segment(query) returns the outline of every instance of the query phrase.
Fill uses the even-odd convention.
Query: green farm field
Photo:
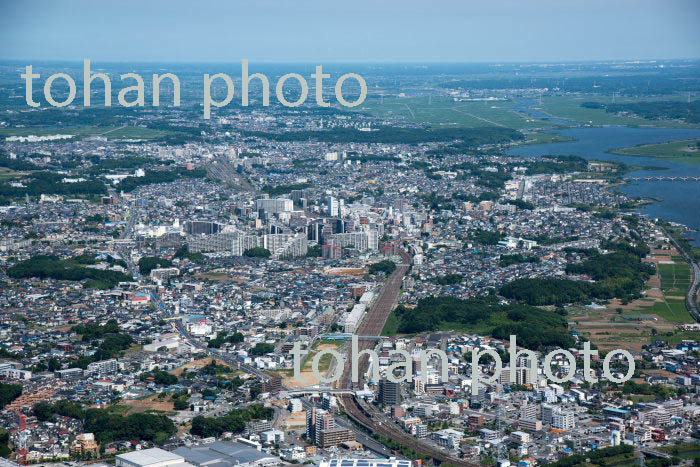
[[[387,98],[380,100],[367,101],[355,110],[382,118],[402,119],[407,121],[426,124],[437,127],[462,127],[466,128],[485,127],[505,127],[517,129],[552,127],[552,122],[533,119],[521,113],[511,109],[513,101],[458,101],[445,97],[408,97],[406,98]]]
[[[551,116],[575,121],[584,124],[597,126],[606,125],[613,125],[641,127],[686,128],[700,128],[700,125],[672,121],[652,120],[627,116],[622,116],[607,112],[603,109],[595,109],[580,107],[583,102],[597,102],[605,104],[612,104],[612,96],[546,96],[542,98],[541,110]],[[630,103],[654,100],[655,99],[640,99],[616,97],[615,103]],[[666,96],[665,100],[674,100]]]

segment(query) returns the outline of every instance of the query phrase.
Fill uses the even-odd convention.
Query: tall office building
[[[321,432],[324,430],[330,430],[335,428],[335,421],[333,415],[329,412],[325,410],[317,408],[314,408],[307,410],[306,429],[306,438],[318,445],[321,440]]]
[[[554,407],[550,405],[544,404],[543,403],[541,412],[542,416],[542,422],[547,425],[551,425],[553,420],[553,417],[555,413],[555,407]]]
[[[327,215],[333,217],[338,217],[339,215],[339,203],[338,199],[332,196],[328,196],[326,202],[327,200]]]
[[[400,384],[396,382],[392,382],[387,379],[382,379],[379,383],[379,400],[382,405],[387,406],[395,406],[400,404],[401,400]]]
[[[211,235],[219,233],[223,230],[224,226],[218,223],[209,221],[184,221],[184,229],[187,234],[194,235]]]

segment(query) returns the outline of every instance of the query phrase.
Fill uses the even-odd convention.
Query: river
[[[625,176],[672,176],[676,175],[689,176],[700,176],[700,165],[692,165],[649,157],[625,156],[607,153],[611,150],[636,145],[700,138],[700,129],[635,128],[611,126],[612,127],[578,127],[552,131],[552,133],[575,139],[574,141],[539,145],[522,146],[509,150],[508,154],[516,156],[577,155],[589,159],[615,161],[638,167],[662,167],[666,170],[640,170],[629,173]],[[662,200],[642,207],[639,211],[650,216],[684,224],[697,231],[688,233],[696,245],[700,246],[700,191],[700,181],[633,181],[621,187],[621,191],[632,197],[659,198]]]

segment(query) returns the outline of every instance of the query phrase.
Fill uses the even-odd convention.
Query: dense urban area
[[[512,150],[567,140],[554,129],[613,125],[698,128],[699,103],[683,93],[700,88],[697,62],[590,65],[583,76],[570,65],[515,69],[418,72],[396,69],[368,72],[368,104],[356,108],[260,106],[260,82],[253,82],[253,105],[214,109],[211,120],[202,120],[197,87],[184,84],[189,69],[183,69],[182,106],[174,105],[176,83],[164,81],[160,107],[25,107],[20,65],[2,64],[0,71],[0,464],[202,466],[308,464],[335,467],[439,465],[660,466],[700,464],[700,328],[697,302],[700,254],[684,225],[644,214],[641,208],[656,201],[626,194],[627,178],[638,167],[624,162],[569,155],[520,156]],[[658,157],[697,161],[699,138]],[[92,81],[94,104],[105,100],[102,78]],[[294,345],[304,350],[295,375]],[[659,183],[698,183],[690,178]],[[94,72],[119,74],[95,65]]]

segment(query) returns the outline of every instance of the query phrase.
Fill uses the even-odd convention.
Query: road
[[[131,239],[135,225],[137,221],[139,212],[138,199],[135,199],[132,208],[127,215],[128,219],[126,226],[120,235],[120,240],[127,240]],[[138,268],[132,261],[130,252],[124,245],[118,245],[115,249],[122,257],[127,264],[127,271],[134,277],[139,277]]]
[[[339,399],[348,416],[371,433],[375,433],[399,443],[416,451],[422,455],[430,456],[440,462],[472,467],[477,465],[455,457],[437,446],[418,440],[395,425],[371,407],[362,405],[355,395],[340,395]],[[400,250],[403,264],[399,265],[387,280],[381,291],[379,296],[360,325],[357,334],[364,336],[376,336],[380,335],[392,310],[397,302],[403,280],[408,271],[412,258],[407,252]],[[339,387],[350,389],[355,384],[361,388],[363,382],[351,383],[351,360],[347,359],[344,369],[343,376],[340,380]],[[375,348],[376,340],[365,339],[359,342],[359,351]],[[363,359],[359,364],[360,374],[366,374],[368,359]]]

